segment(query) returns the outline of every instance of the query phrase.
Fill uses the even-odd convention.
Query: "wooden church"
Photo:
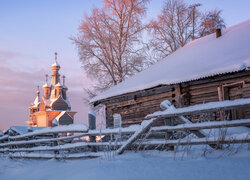
[[[250,73],[249,69],[250,65],[250,20],[223,30],[217,29],[216,33],[194,40],[162,60],[145,70],[94,97],[91,101],[92,105],[104,104],[106,108],[106,126],[111,127],[115,126],[120,118],[120,125],[125,126],[140,123],[146,115],[160,110],[160,103],[165,100],[168,100],[177,107],[182,107],[209,102],[217,101],[230,100],[242,98],[250,98]],[[243,117],[250,117],[250,110],[239,110],[230,112],[230,119],[239,119]]]
[[[67,96],[67,92],[68,88],[65,84],[65,76],[63,76],[63,83],[61,84],[60,80],[60,76],[59,72],[60,66],[57,61],[57,53],[55,53],[55,62],[51,65],[52,73],[51,82],[52,83],[48,84],[48,75],[46,75],[46,82],[43,86],[43,94],[40,99],[40,94],[39,87],[36,93],[36,97],[33,103],[29,106],[30,112],[30,118],[27,122],[28,126],[44,127],[53,126],[53,124],[62,125],[66,125],[74,123],[74,116],[76,112],[71,111],[71,106]]]

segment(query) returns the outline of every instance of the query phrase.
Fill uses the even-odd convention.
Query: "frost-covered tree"
[[[185,3],[181,0],[167,0],[164,5],[162,11],[158,16],[156,20],[152,20],[148,25],[148,29],[152,37],[150,41],[150,47],[153,48],[153,51],[158,54],[159,58],[163,58],[167,56],[171,53],[175,51],[179,48],[183,46],[188,42],[192,40],[193,34],[193,27],[197,28],[196,27],[196,20],[194,23],[193,20],[197,18],[192,15],[198,16],[198,13],[193,13],[193,11],[196,11],[196,8],[191,8]]]
[[[199,33],[200,37],[208,35],[215,32],[216,30],[216,28],[221,28],[221,29],[226,27],[223,18],[221,16],[221,10],[213,10],[211,11],[205,12],[201,17],[201,22],[199,28]]]
[[[93,8],[91,15],[85,15],[79,27],[79,33],[77,37],[72,38],[78,49],[79,57],[88,76],[95,79],[98,83],[95,87],[95,90],[101,91],[115,85],[130,76],[142,70],[146,65],[146,57],[144,51],[144,47],[141,41],[141,33],[145,27],[142,22],[146,12],[146,5],[149,0],[104,0],[104,6],[101,8]],[[94,92],[88,92],[94,96]]]
[[[215,32],[216,27],[225,28],[225,24],[223,18],[221,18],[221,10],[216,10],[210,11],[203,13],[198,8],[202,4],[188,4],[181,0],[166,0],[164,4],[161,12],[156,19],[151,21],[148,25],[148,30],[151,37],[150,42],[150,47],[152,51],[155,55],[156,59],[161,59],[167,56],[178,49],[178,48],[183,47],[187,43],[193,40],[209,34]]]

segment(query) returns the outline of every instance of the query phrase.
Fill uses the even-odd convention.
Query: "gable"
[[[39,111],[45,111],[46,107],[46,105],[44,101],[44,98],[42,98],[39,108]]]

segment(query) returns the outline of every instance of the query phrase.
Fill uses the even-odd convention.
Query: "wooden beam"
[[[245,126],[250,125],[250,119],[240,119],[242,120],[224,121],[216,121],[199,123],[187,124],[182,124],[174,126],[165,126],[151,127],[150,131],[155,132],[161,131],[168,132],[183,130],[197,130],[204,129],[221,128],[230,127]]]
[[[125,143],[117,150],[117,154],[119,155],[123,154],[124,151],[132,144],[144,133],[149,130],[149,129],[152,125],[157,119],[158,118],[152,118],[154,119],[147,120],[142,122],[141,129],[137,131],[128,139],[126,143]],[[143,123],[146,123],[144,126]]]
[[[168,111],[168,110],[156,112],[147,116],[144,118],[149,119],[158,117],[165,118],[180,116],[191,115],[195,115],[208,112],[214,112],[222,110],[228,110],[242,108],[250,107],[250,98],[246,98],[248,99],[240,99],[224,101],[214,102],[206,103],[202,104],[198,104],[193,106],[186,107]]]
[[[80,134],[82,135],[77,135],[62,137],[56,138],[40,139],[31,140],[23,141],[16,141],[5,143],[0,143],[0,147],[3,147],[15,145],[31,144],[39,143],[50,142],[51,142],[63,140],[67,140],[77,138],[79,138],[87,135],[83,134]]]
[[[97,152],[98,153],[93,152],[91,153],[84,153],[66,154],[59,154],[53,155],[53,154],[35,153],[13,153],[8,155],[8,157],[13,158],[21,158],[38,159],[53,159],[51,158],[60,159],[71,159],[88,158],[96,158],[104,155],[103,153]]]
[[[97,142],[99,143],[93,142],[76,142],[78,143],[66,144],[54,146],[40,146],[29,148],[16,148],[12,149],[10,148],[6,148],[0,149],[0,152],[26,152],[43,151],[54,151],[67,150],[77,148],[81,148],[95,146],[116,146],[120,147],[122,144],[122,142]]]
[[[173,146],[182,145],[205,145],[224,144],[233,144],[246,143],[250,143],[250,135],[245,135],[245,138],[238,136],[230,136],[226,137],[223,139],[216,139],[215,137],[205,138],[201,138],[186,140],[170,140],[166,141],[165,139],[157,140],[149,140],[144,142],[140,142],[140,144],[145,145],[154,145],[152,146],[165,145]]]

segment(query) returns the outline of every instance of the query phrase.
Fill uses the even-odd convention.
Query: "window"
[[[117,128],[121,127],[121,120],[122,122],[121,115],[119,114],[113,114],[113,116],[114,128]]]

